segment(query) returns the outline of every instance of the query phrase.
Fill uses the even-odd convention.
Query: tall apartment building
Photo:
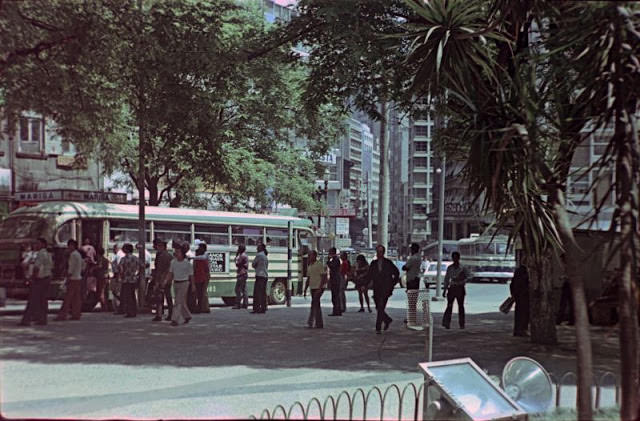
[[[371,129],[370,120],[363,118],[362,113],[355,113],[345,122],[346,126],[345,135],[340,144],[339,175],[342,187],[341,196],[342,207],[348,209],[351,216],[349,224],[349,232],[353,245],[365,246],[368,226],[368,209],[372,210],[372,227],[374,236],[377,225],[379,189],[380,157],[379,142]],[[367,198],[371,201],[367,205]]]
[[[61,190],[78,190],[95,192],[102,191],[104,186],[100,164],[78,154],[72,143],[64,141],[57,133],[53,122],[33,113],[25,112],[18,119],[15,130],[9,130],[7,121],[0,121],[0,213],[4,213],[22,204],[62,197]]]
[[[390,140],[389,144],[390,172],[390,204],[389,227],[389,248],[395,248],[401,254],[405,254],[407,241],[410,237],[410,225],[411,220],[409,210],[410,206],[409,202],[409,168],[410,160],[409,156],[410,133],[410,119],[404,116],[396,110],[391,109],[389,119],[389,132]]]
[[[431,140],[434,132],[434,122],[426,108],[426,104],[416,104],[421,109],[412,116],[406,116],[404,112],[391,111],[389,120],[390,136],[390,164],[391,186],[390,209],[390,246],[396,248],[401,255],[408,255],[408,246],[413,242],[425,245],[429,240],[432,233],[429,215],[432,209],[432,179],[433,173]]]

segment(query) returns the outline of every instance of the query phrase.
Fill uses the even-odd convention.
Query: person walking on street
[[[233,309],[248,308],[248,298],[246,286],[248,277],[248,269],[249,261],[246,252],[246,246],[242,244],[238,246],[235,259],[236,271],[236,283],[235,287],[236,301]]]
[[[369,272],[369,265],[364,255],[359,254],[356,259],[355,271],[354,276],[355,285],[358,292],[360,307],[359,312],[364,312],[364,302],[366,301],[368,311],[371,313],[370,302],[368,294],[368,291],[370,280],[368,276]]]
[[[266,247],[263,243],[257,246],[257,254],[252,263],[252,266],[255,270],[256,274],[256,278],[254,286],[253,299],[253,311],[250,313],[265,313],[267,309],[267,302],[266,291],[268,276],[268,261]]]
[[[346,312],[346,288],[351,275],[352,270],[351,265],[348,259],[348,254],[345,252],[340,252],[340,258],[341,262],[340,269],[341,280],[340,287],[341,288],[340,295],[341,311],[342,313]]]
[[[324,289],[324,281],[323,277],[326,276],[326,271],[324,266],[321,262],[317,260],[317,251],[313,250],[309,253],[309,265],[307,269],[307,281],[304,290],[304,295],[306,298],[307,289],[311,288],[311,309],[307,324],[309,328],[313,328],[315,323],[315,328],[319,329],[323,329],[323,320],[320,302]]]
[[[128,243],[123,245],[122,249],[125,255],[121,260],[119,264],[119,274],[122,285],[121,289],[122,309],[126,318],[136,317],[137,313],[137,308],[135,290],[139,282],[138,278],[139,268],[139,261],[137,256],[133,255],[134,248],[132,244]]]
[[[514,327],[513,336],[528,336],[529,314],[530,309],[529,302],[529,277],[527,268],[522,262],[516,270],[510,285],[510,292],[515,301],[515,310]]]
[[[105,250],[99,245],[96,249],[96,264],[94,270],[94,275],[96,279],[96,292],[98,300],[100,304],[101,311],[108,311],[106,296],[106,288],[108,281],[109,260],[104,256]]]
[[[121,293],[121,283],[118,271],[118,266],[121,260],[125,254],[117,244],[114,244],[113,249],[113,255],[111,259],[111,265],[112,277],[109,284],[109,289],[113,298],[112,301],[113,310],[114,314],[123,314],[122,308]]]
[[[205,242],[200,241],[196,250],[196,255],[193,259],[194,277],[194,288],[195,301],[194,305],[195,313],[210,313],[207,288],[209,282],[210,274],[209,255],[207,251],[207,246]]]
[[[410,247],[411,251],[411,255],[402,269],[407,272],[406,279],[406,286],[408,302],[408,318],[411,325],[416,325],[416,310],[418,295],[417,291],[420,289],[420,280],[422,259],[419,253],[421,249],[417,243],[412,243]]]
[[[47,325],[48,299],[47,294],[51,280],[53,264],[51,256],[47,250],[47,242],[44,238],[40,238],[34,243],[33,248],[35,255],[31,277],[28,282],[30,287],[28,301],[23,317],[19,325],[25,326],[29,326],[31,321],[35,321],[38,325]]]
[[[451,254],[453,263],[447,269],[445,276],[443,294],[447,299],[447,306],[443,317],[442,324],[446,329],[450,329],[450,325],[454,300],[457,301],[459,316],[458,314],[459,325],[461,329],[465,329],[465,321],[464,298],[466,294],[465,285],[471,278],[470,272],[459,263],[460,257],[460,252],[454,252]]]
[[[167,285],[173,282],[175,293],[175,305],[172,316],[171,326],[177,326],[181,320],[185,324],[189,323],[192,317],[187,304],[187,296],[189,287],[193,282],[193,266],[186,257],[186,250],[188,250],[188,245],[175,248],[175,258],[171,261],[166,280]]]
[[[376,259],[372,261],[369,267],[369,277],[372,281],[374,294],[373,297],[377,312],[376,323],[376,333],[379,334],[381,333],[382,324],[384,323],[384,331],[388,330],[389,326],[392,321],[391,317],[385,311],[388,300],[392,294],[395,284],[399,282],[400,278],[399,271],[395,264],[390,260],[384,256],[386,250],[383,245],[376,246]]]
[[[341,294],[342,278],[340,271],[341,262],[337,255],[337,251],[335,247],[329,249],[327,265],[329,272],[329,282],[331,290],[331,297],[333,309],[329,316],[342,316],[342,303]]]
[[[153,244],[156,251],[154,268],[152,272],[152,277],[155,290],[154,294],[155,316],[151,321],[161,321],[164,310],[164,300],[167,299],[168,314],[166,321],[171,320],[173,308],[173,303],[171,291],[171,283],[166,282],[167,276],[170,269],[170,265],[173,258],[167,250],[166,241],[157,237]]]
[[[78,244],[76,240],[70,239],[67,243],[69,254],[67,266],[67,274],[66,291],[63,304],[57,316],[54,320],[59,321],[65,321],[70,313],[72,320],[79,320],[81,316],[82,294],[82,282],[83,278],[82,273],[84,264],[83,259],[78,249]]]

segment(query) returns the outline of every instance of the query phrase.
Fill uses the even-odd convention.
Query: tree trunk
[[[637,315],[635,299],[633,295],[634,238],[635,234],[633,210],[634,206],[633,184],[635,179],[633,172],[632,134],[630,129],[623,119],[624,111],[620,99],[616,94],[617,105],[615,119],[615,129],[613,140],[616,144],[616,185],[617,203],[620,219],[620,273],[619,302],[621,373],[621,401],[620,416],[621,420],[632,420],[636,416],[638,408],[637,392],[640,387],[638,383],[638,375],[639,365],[638,358]],[[621,93],[622,86],[618,86],[617,93]]]
[[[147,189],[149,193],[149,205],[152,206],[158,206],[160,203],[159,190],[158,185],[158,181],[151,179],[152,180],[147,180]]]
[[[531,342],[538,344],[556,345],[557,341],[555,322],[555,316],[553,306],[553,294],[551,272],[551,255],[549,258],[530,269],[530,287],[531,317],[530,324]]]
[[[389,190],[390,186],[389,161],[388,157],[389,153],[389,140],[387,127],[388,121],[387,102],[383,100],[381,106],[381,112],[382,118],[380,124],[380,165],[379,196],[378,217],[377,240],[378,244],[387,248],[388,244],[388,227],[389,205]]]
[[[584,284],[579,273],[580,262],[584,260],[575,241],[567,210],[563,192],[558,188],[553,192],[552,201],[553,201],[557,227],[565,249],[565,270],[571,286],[573,303],[576,334],[577,370],[577,400],[578,420],[592,419],[592,396],[591,392],[593,381],[593,369],[592,346],[590,338],[590,329]]]

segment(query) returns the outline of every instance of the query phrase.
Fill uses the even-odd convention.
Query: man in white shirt
[[[78,250],[78,244],[76,240],[71,239],[67,242],[69,253],[67,272],[66,292],[62,308],[54,320],[59,321],[67,320],[67,316],[71,313],[71,320],[79,320],[81,316],[82,294],[82,273],[84,262]]]
[[[40,238],[34,243],[33,248],[35,255],[31,277],[28,282],[30,283],[30,289],[28,303],[20,325],[27,326],[34,320],[39,325],[47,325],[48,298],[47,295],[52,274],[53,263],[50,255],[47,250],[47,242],[44,238]]]

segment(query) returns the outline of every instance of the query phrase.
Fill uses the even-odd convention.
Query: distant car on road
[[[437,278],[437,261],[428,263],[423,275],[423,279],[427,288],[431,285],[435,286]],[[443,283],[447,268],[454,262],[450,261],[443,261],[441,264],[441,280]]]

